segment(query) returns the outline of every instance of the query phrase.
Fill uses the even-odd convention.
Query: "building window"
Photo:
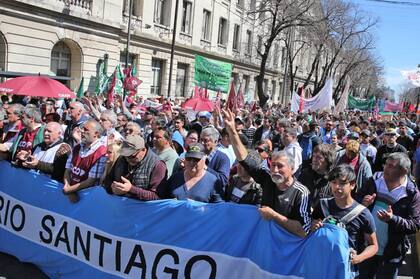
[[[250,0],[249,4],[250,2],[249,7],[250,11],[255,11],[256,9],[256,0]]]
[[[227,21],[226,19],[221,17],[219,20],[219,27],[218,40],[218,44],[222,45],[226,45],[227,43]]]
[[[211,12],[207,10],[203,10],[203,16],[202,33],[202,39],[209,40],[210,40],[210,35],[211,17]]]
[[[278,66],[279,58],[279,46],[280,45],[276,44],[274,46],[274,54],[273,52],[274,59],[273,63],[276,68]]]
[[[145,0],[132,0],[132,15],[139,17],[142,17],[143,9],[143,1]],[[124,14],[128,15],[129,11],[129,6],[130,0],[124,0],[123,9]]]
[[[189,34],[191,33],[191,28],[190,30],[191,23],[191,19],[192,3],[188,1],[183,1],[182,17],[181,28],[181,32],[183,32]]]
[[[188,70],[188,64],[184,64],[178,63],[177,70],[176,82],[175,97],[185,97],[186,95],[187,76]]]
[[[6,69],[6,42],[3,37],[1,33],[0,34],[0,69],[1,71],[5,71]]]
[[[171,1],[169,0],[155,0],[154,18],[154,22],[162,25],[169,26],[170,24],[170,15]]]
[[[241,8],[245,7],[244,6],[244,0],[236,0],[236,5]]]
[[[126,53],[125,51],[121,51],[120,54],[120,61],[121,69],[125,69],[126,57]],[[131,66],[136,63],[137,56],[134,54],[130,53],[128,57],[128,66]]]
[[[246,33],[246,52],[247,54],[251,54],[252,50],[252,32],[249,30],[247,30]]]
[[[286,47],[282,47],[281,56],[281,66],[284,66],[286,62]]]
[[[245,97],[248,93],[250,84],[250,76],[248,75],[243,75],[243,81],[245,85],[244,93]]]
[[[163,65],[163,61],[158,59],[152,59],[152,75],[151,94],[154,95],[161,95],[161,89],[162,75]]]
[[[70,76],[71,70],[71,52],[69,48],[64,42],[60,41],[53,47],[51,55],[51,70],[55,75],[60,76]]]
[[[272,83],[272,89],[270,98],[274,101],[276,100],[274,99],[276,95],[277,91],[276,93],[277,90],[276,85],[277,85],[275,80],[273,80]]]
[[[240,32],[240,26],[237,24],[234,25],[233,42],[233,49],[235,50],[239,50]]]
[[[263,44],[262,40],[262,36],[259,35],[258,38],[257,46],[257,50],[260,52],[262,52],[262,44]]]

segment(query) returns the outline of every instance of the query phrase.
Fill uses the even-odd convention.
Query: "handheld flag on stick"
[[[100,64],[98,73],[96,86],[95,91],[96,94],[98,95],[106,91],[108,86],[109,78],[107,75],[108,55],[105,55],[103,60],[102,60]]]
[[[79,87],[77,91],[77,98],[82,98],[84,95],[84,77],[82,77]]]
[[[231,85],[231,87],[226,104],[227,108],[233,111],[236,106],[236,102],[235,100],[236,96],[234,83],[232,80]]]

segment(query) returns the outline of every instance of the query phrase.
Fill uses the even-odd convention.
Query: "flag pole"
[[[168,90],[167,94],[168,100],[171,96],[172,76],[173,69],[173,65],[174,51],[176,35],[177,25],[179,0],[176,0],[175,7],[175,12],[173,26],[172,42],[171,44],[170,61],[169,77],[168,86]]]
[[[131,41],[131,28],[132,12],[133,0],[129,0],[129,9],[128,24],[127,37],[126,44],[125,63],[125,68],[127,72],[129,60],[129,49]],[[123,100],[125,99],[126,95],[126,91],[123,87]]]

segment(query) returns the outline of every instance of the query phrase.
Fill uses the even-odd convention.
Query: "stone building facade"
[[[108,76],[118,63],[124,66],[128,27],[129,0],[1,0],[0,5],[0,70],[14,72],[37,73],[71,77],[68,86],[75,90],[79,86],[81,78],[85,79],[85,90],[94,90],[99,62],[107,53],[109,57]],[[237,84],[242,83],[246,93],[246,99],[251,100],[255,98],[255,77],[259,71],[259,61],[256,48],[261,47],[258,24],[246,11],[255,4],[256,0],[179,0],[178,19],[170,97],[189,97],[194,88],[194,58],[196,54],[233,64],[233,78]],[[131,40],[129,48],[129,63],[134,63],[137,67],[138,76],[143,82],[138,90],[140,94],[147,96],[162,95],[168,97],[169,69],[173,24],[175,13],[175,0],[133,0],[131,31]],[[272,100],[287,102],[286,98],[281,98],[284,49],[279,42],[274,45],[267,67],[264,89],[272,96]]]

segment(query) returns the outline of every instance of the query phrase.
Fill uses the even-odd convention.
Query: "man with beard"
[[[68,143],[73,147],[77,145],[79,140],[78,136],[80,131],[80,126],[88,120],[88,118],[85,114],[85,110],[84,105],[80,102],[76,101],[69,103],[69,110],[68,114],[70,118],[70,120],[66,121],[66,129],[64,133],[64,142]]]
[[[273,220],[290,232],[298,236],[303,237],[308,233],[311,225],[309,192],[307,188],[297,181],[293,176],[293,170],[294,164],[293,157],[286,152],[282,151],[274,152],[272,156],[272,161],[270,167],[270,173],[260,167],[248,154],[246,147],[242,144],[238,134],[235,128],[234,115],[230,110],[223,110],[225,126],[228,132],[238,161],[245,169],[253,179],[263,187],[262,202],[262,207],[258,209],[263,218],[267,220]]]
[[[334,165],[335,153],[331,146],[327,144],[320,144],[315,147],[312,155],[311,164],[305,167],[302,171],[298,179],[299,181],[309,189],[310,193],[311,205],[313,209],[318,205],[320,198],[327,198],[331,197],[330,189],[328,185],[328,181],[327,176],[329,172]]]
[[[101,136],[104,132],[104,130],[100,123],[92,119],[85,122],[81,128],[81,143],[74,147],[72,153],[69,157],[66,164],[66,170],[64,174],[64,181],[63,192],[68,195],[72,202],[77,201],[77,197],[76,192],[78,191],[95,185],[103,174],[106,161],[106,157],[104,155],[106,154],[107,148],[104,143],[100,140]]]
[[[397,143],[396,141],[397,139],[397,135],[396,130],[392,128],[388,128],[385,132],[384,135],[384,139],[386,143],[386,144],[381,146],[378,148],[375,160],[374,166],[373,168],[374,172],[378,172],[383,171],[383,165],[385,164],[387,157],[391,154],[396,152],[400,152],[407,153],[407,150],[402,145]]]

